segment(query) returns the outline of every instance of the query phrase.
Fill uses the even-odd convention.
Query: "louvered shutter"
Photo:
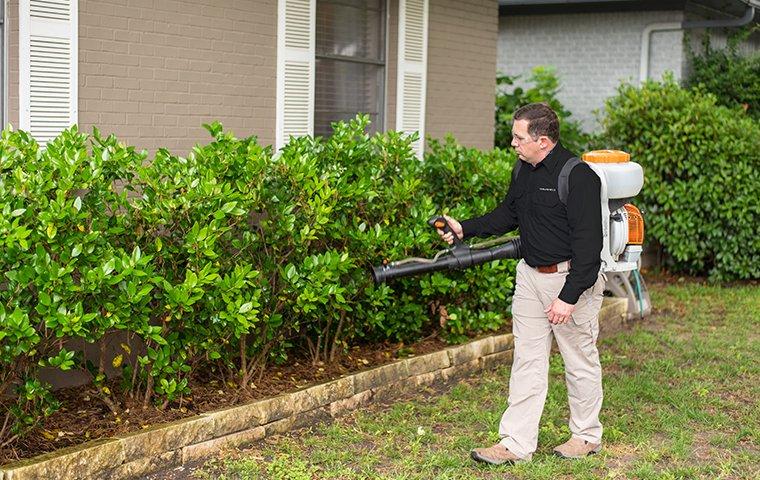
[[[428,12],[428,0],[400,0],[399,8],[398,61],[396,121],[396,128],[405,133],[419,132],[419,138],[413,145],[418,158],[422,158],[424,150],[426,79]]]
[[[44,144],[77,121],[77,23],[77,0],[21,0],[19,6],[19,57],[20,128],[29,131],[39,143]]]
[[[287,143],[290,136],[313,135],[315,48],[315,24],[316,0],[279,0],[278,8],[277,93],[277,111],[276,146],[278,150]]]

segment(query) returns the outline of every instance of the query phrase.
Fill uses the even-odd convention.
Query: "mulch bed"
[[[54,392],[62,407],[43,422],[41,426],[0,451],[0,465],[70,446],[81,444],[94,439],[105,438],[196,415],[299,389],[314,384],[338,378],[346,374],[386,364],[401,358],[429,353],[446,348],[448,344],[435,335],[410,345],[388,343],[355,347],[343,355],[333,364],[312,365],[311,360],[304,358],[295,358],[288,365],[268,367],[265,377],[251,389],[241,389],[237,384],[225,384],[211,376],[208,372],[202,372],[192,378],[189,384],[193,395],[163,410],[153,407],[143,408],[142,402],[125,396],[119,399],[121,412],[117,417],[100,399],[92,386],[82,386],[62,389]],[[116,378],[112,390],[119,391]],[[501,330],[508,331],[510,326],[506,326]]]

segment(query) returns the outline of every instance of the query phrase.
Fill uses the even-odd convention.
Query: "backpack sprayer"
[[[644,232],[643,218],[638,208],[628,202],[640,192],[643,185],[643,170],[639,164],[630,161],[629,153],[612,150],[599,150],[585,153],[582,158],[601,180],[600,198],[602,214],[603,246],[600,253],[601,267],[607,278],[606,288],[615,296],[629,299],[629,317],[636,313],[641,317],[651,312],[651,304],[646,287],[638,271],[638,264],[642,251]],[[468,245],[454,235],[454,247],[440,251],[431,259],[413,257],[392,262],[384,261],[382,265],[372,267],[372,277],[376,284],[397,278],[444,270],[458,270],[500,259],[516,259],[522,257],[519,237],[511,238],[502,237],[491,241]],[[567,184],[570,171],[580,160],[574,159],[567,162],[567,171],[560,172],[558,190],[561,196],[570,190]],[[443,216],[431,218],[428,223],[431,227],[440,229],[447,233],[452,231]],[[566,193],[561,199],[566,204]]]

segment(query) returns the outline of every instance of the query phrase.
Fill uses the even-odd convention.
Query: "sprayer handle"
[[[454,245],[457,246],[462,244],[462,240],[453,232],[448,222],[444,216],[436,216],[428,220],[428,224],[432,227],[437,229],[441,229],[445,233],[452,233],[454,241]]]

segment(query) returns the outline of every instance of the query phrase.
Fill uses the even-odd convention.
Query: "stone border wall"
[[[98,478],[123,479],[136,477],[208,457],[223,447],[233,447],[259,440],[269,435],[283,432],[333,418],[377,399],[387,399],[435,382],[446,382],[484,370],[511,363],[513,352],[513,335],[503,334],[484,338],[436,352],[406,359],[300,390],[189,418],[112,438],[100,439],[3,466],[0,470],[0,480],[41,479],[80,479]],[[605,299],[600,315],[600,328],[602,335],[608,335],[626,325],[627,299]]]

